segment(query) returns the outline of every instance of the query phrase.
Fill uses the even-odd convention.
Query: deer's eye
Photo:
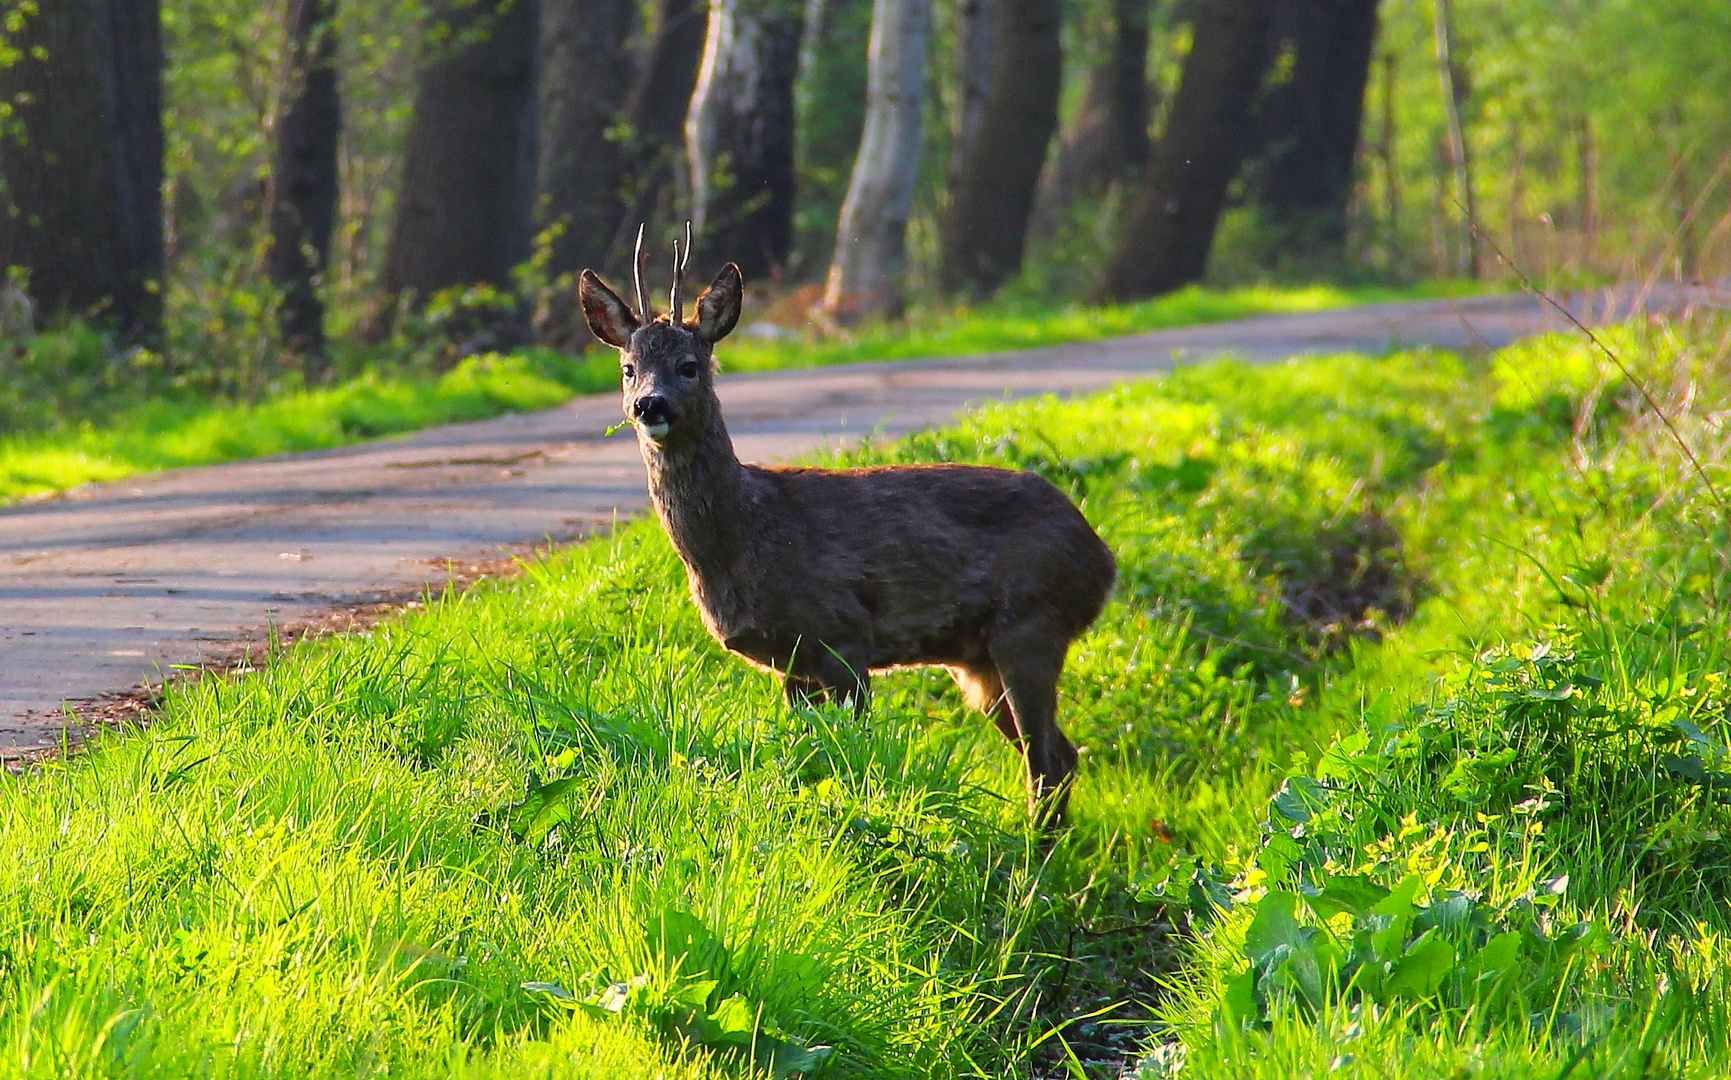
[[[677,372],[680,377],[684,379],[693,379],[697,378],[699,369],[698,364],[694,361],[685,361],[678,365]]]
[[[622,373],[624,378],[629,379],[635,378],[636,370],[633,364],[627,363],[622,366]]]

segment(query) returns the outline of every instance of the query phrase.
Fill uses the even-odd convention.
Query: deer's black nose
[[[673,419],[673,412],[666,398],[658,395],[646,395],[635,400],[633,404],[633,418],[647,425],[667,424]]]

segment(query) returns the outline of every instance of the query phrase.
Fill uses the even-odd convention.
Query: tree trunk
[[[748,279],[776,276],[792,249],[795,184],[794,83],[798,67],[804,10],[793,0],[711,0],[703,60],[686,122],[700,266],[723,261],[737,262]]]
[[[637,20],[635,0],[541,0],[540,53],[540,154],[537,169],[537,228],[560,227],[561,231],[552,242],[548,271],[556,275],[604,265],[625,208],[621,191],[627,142],[619,129],[633,66],[628,46]]]
[[[537,169],[536,228],[561,227],[552,242],[546,269],[553,281],[536,326],[543,341],[559,347],[578,348],[591,339],[564,278],[586,267],[614,273],[627,269],[636,224],[651,217],[681,158],[684,121],[703,48],[705,15],[694,0],[658,0],[644,40],[638,42],[640,5],[632,0],[542,0],[540,156]]]
[[[417,307],[441,289],[478,284],[509,287],[512,269],[529,256],[536,139],[535,122],[537,6],[534,0],[488,0],[480,4],[450,4],[441,10],[452,32],[419,77],[408,134],[394,223],[386,255],[383,290],[391,300],[404,295]]]
[[[1146,72],[1149,35],[1149,0],[1113,0],[1112,48],[1103,61],[1088,72],[1079,109],[1072,125],[1061,133],[1054,167],[1042,176],[1031,225],[1036,232],[1053,228],[1066,207],[1078,196],[1100,192],[1146,164],[1150,149],[1149,134],[1151,99]]]
[[[1461,269],[1470,277],[1478,278],[1480,265],[1478,223],[1470,145],[1466,137],[1462,115],[1465,93],[1456,55],[1452,0],[1434,0],[1434,31],[1438,69],[1448,126],[1449,151],[1461,216],[1461,249],[1465,264]]]
[[[906,229],[919,169],[926,63],[931,27],[930,0],[875,0],[869,51],[867,110],[864,130],[838,226],[836,250],[829,271],[824,307],[834,316],[844,321],[877,314],[899,316],[903,302],[902,288],[906,269]]]
[[[1341,249],[1347,234],[1347,205],[1351,194],[1366,90],[1377,27],[1377,0],[1278,0],[1273,9],[1275,56],[1285,49],[1293,51],[1291,77],[1264,96],[1262,143],[1266,156],[1257,202],[1269,224],[1278,232],[1277,247],[1288,252]]]
[[[955,60],[956,102],[951,131],[951,158],[947,178],[949,190],[955,190],[964,164],[977,137],[986,99],[989,93],[997,40],[997,10],[1003,0],[959,0],[956,17],[957,54]]]
[[[964,79],[977,79],[980,34],[989,35],[992,60],[983,96],[970,103],[965,84],[949,203],[940,226],[939,287],[947,293],[989,293],[1020,270],[1027,226],[1047,148],[1056,125],[1062,70],[1060,0],[991,0],[989,24],[970,22],[962,42]]]
[[[624,107],[625,123],[631,134],[627,169],[623,185],[629,196],[623,216],[617,221],[612,251],[606,265],[614,272],[629,266],[630,241],[637,224],[652,217],[670,183],[680,192],[686,187],[689,168],[685,155],[685,126],[704,52],[708,10],[696,0],[659,0],[647,51]],[[694,211],[674,212],[682,220]]]
[[[161,110],[162,40],[158,0],[45,0],[9,42],[20,53],[16,62],[0,71],[0,99],[15,110],[0,141],[0,175],[6,212],[0,214],[0,264],[25,268],[30,274],[30,291],[41,310],[51,314],[92,314],[134,341],[153,341],[161,324],[163,137]]]
[[[1269,17],[1267,0],[1199,0],[1193,25],[1193,43],[1167,123],[1164,137],[1156,149],[1145,181],[1128,201],[1126,217],[1101,288],[1108,299],[1129,300],[1164,294],[1202,278],[1228,186],[1238,170],[1243,148],[1235,133],[1244,131],[1262,72]]]
[[[268,220],[272,237],[266,265],[272,281],[281,292],[279,325],[286,350],[301,357],[309,381],[325,374],[324,308],[317,288],[329,254],[338,198],[338,149],[341,121],[336,68],[335,0],[295,0],[289,12],[286,105],[276,124]]]

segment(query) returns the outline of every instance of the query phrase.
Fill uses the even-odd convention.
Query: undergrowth
[[[1639,395],[1589,350],[1550,337],[1477,359],[1427,352],[1195,368],[1086,399],[994,406],[946,430],[844,455],[851,462],[965,459],[1036,469],[1070,492],[1119,554],[1121,587],[1066,669],[1060,716],[1082,754],[1072,828],[1049,843],[1027,831],[1017,757],[937,673],[885,677],[866,724],[842,712],[789,712],[772,681],[724,654],[704,636],[673,553],[652,521],[530,561],[519,579],[444,595],[365,634],[295,645],[255,672],[177,686],[152,724],[0,784],[0,980],[0,1072],[36,1076],[326,1075],[1003,1076],[1718,1076],[1731,1058],[1725,978],[1726,803],[1724,519]],[[1614,339],[1714,470],[1720,372],[1699,331],[1636,326]]]
[[[261,354],[267,305],[259,299],[239,312],[212,312],[182,301],[166,354],[141,347],[124,350],[81,322],[19,341],[0,340],[0,502],[158,469],[335,446],[437,424],[550,407],[573,395],[609,391],[617,387],[617,365],[611,351],[593,347],[575,356],[544,349],[456,358],[451,329],[432,314],[415,319],[381,347],[336,341],[334,382],[308,387],[293,368]],[[777,328],[778,338],[757,337],[749,326],[722,350],[727,370],[754,371],[873,360],[952,355],[1082,340],[1190,323],[1464,291],[1457,283],[1440,282],[1404,289],[1271,288],[1191,289],[1157,300],[1125,306],[1056,308],[1048,301],[1012,298],[970,309],[934,308],[913,312],[906,321],[865,326],[839,338]]]

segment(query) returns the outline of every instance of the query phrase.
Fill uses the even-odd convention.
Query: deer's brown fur
[[[1030,794],[1037,812],[1054,821],[1062,817],[1077,753],[1056,722],[1056,688],[1069,644],[1098,616],[1115,578],[1113,555],[1066,496],[1033,472],[953,464],[842,469],[754,466],[737,460],[714,391],[713,347],[738,321],[742,284],[737,268],[729,264],[700,298],[692,321],[675,313],[645,322],[589,270],[581,278],[580,297],[592,331],[621,351],[625,413],[635,424],[655,509],[687,569],[692,594],[710,633],[729,650],[783,675],[790,702],[838,697],[864,711],[872,671],[908,665],[940,665],[950,670],[971,705],[987,713],[1026,758]],[[639,283],[639,308],[648,307]]]

